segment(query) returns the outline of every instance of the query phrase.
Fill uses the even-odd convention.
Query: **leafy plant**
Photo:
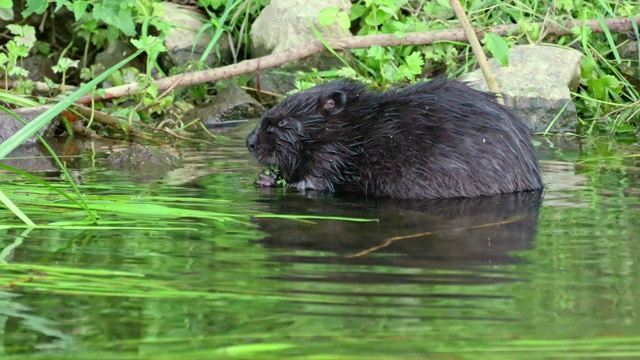
[[[582,86],[576,99],[576,104],[582,119],[591,122],[590,130],[603,116],[610,119],[609,126],[613,132],[623,129],[623,125],[639,113],[630,105],[639,102],[638,90],[628,82],[618,69],[621,59],[617,49],[621,35],[609,32],[601,16],[618,17],[629,16],[633,19],[640,10],[640,3],[620,0],[614,5],[608,2],[558,1],[551,7],[526,1],[516,6],[508,2],[490,1],[465,1],[463,5],[473,25],[481,28],[496,25],[517,23],[522,27],[521,36],[500,36],[485,32],[483,41],[486,51],[504,66],[508,66],[508,48],[519,43],[554,42],[561,46],[581,44],[586,56],[582,64]],[[446,41],[439,41],[427,46],[373,47],[352,51],[355,63],[350,75],[374,79],[380,83],[412,81],[435,72],[460,73],[468,70],[473,61],[469,56],[468,44]],[[349,25],[344,19],[347,13],[336,8],[325,9],[317,19],[322,26],[329,26],[337,21],[343,29],[350,29],[355,35],[392,34],[401,37],[409,31],[419,31],[447,29],[459,26],[447,0],[420,2],[385,0],[359,0],[352,5]],[[545,35],[537,24],[547,17],[561,21],[568,18],[584,19],[597,18],[603,27],[605,34],[592,34],[589,28],[575,28],[572,35],[551,38]],[[640,36],[635,29],[636,37]]]
[[[13,36],[13,39],[9,40],[4,46],[0,47],[0,68],[4,73],[5,89],[8,89],[8,81],[9,77],[15,77],[25,82],[29,73],[18,63],[28,56],[29,52],[34,45],[36,40],[35,35],[35,29],[31,26],[27,25],[23,26],[14,24],[9,24],[7,28]]]
[[[77,67],[79,62],[78,60],[72,60],[68,58],[64,57],[61,57],[58,61],[57,65],[53,66],[52,70],[57,73],[62,73],[62,78],[61,91],[63,92],[65,91],[66,73],[68,69],[73,67]]]

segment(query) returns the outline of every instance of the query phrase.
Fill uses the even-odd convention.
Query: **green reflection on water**
[[[410,235],[426,214],[342,198],[308,198],[292,192],[256,190],[250,183],[258,170],[238,145],[215,155],[186,157],[195,176],[183,182],[158,181],[144,184],[127,181],[124,175],[93,168],[79,169],[92,174],[82,188],[88,196],[108,194],[129,197],[154,196],[156,205],[175,206],[174,197],[201,199],[180,204],[192,213],[141,219],[134,211],[102,214],[104,221],[127,222],[127,229],[35,229],[25,234],[20,228],[0,229],[0,242],[6,262],[0,266],[0,352],[4,359],[126,359],[275,358],[334,359],[458,358],[629,357],[640,356],[640,331],[637,319],[640,306],[638,186],[637,163],[630,148],[591,142],[581,149],[544,152],[548,187],[538,214],[536,232],[521,238],[516,225],[508,233],[492,233],[477,229],[458,234],[474,220],[485,224],[495,213],[466,217],[464,221],[429,209],[429,216],[446,219],[437,238],[431,234],[414,241],[400,241],[362,257],[349,256],[380,243],[390,235]],[[285,219],[251,219],[248,214],[275,211],[283,214],[342,215],[381,219],[376,224],[319,220],[304,223]],[[75,214],[50,209],[34,215],[35,221],[70,221]],[[222,221],[193,214],[216,211],[247,216],[243,221]],[[0,216],[4,222],[16,221],[3,211]]]

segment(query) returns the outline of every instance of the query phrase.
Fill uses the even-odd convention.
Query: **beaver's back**
[[[531,134],[526,124],[511,111],[495,102],[492,95],[471,89],[463,83],[439,79],[434,81],[383,93],[376,111],[378,115],[370,119],[364,145],[355,144],[351,150],[357,153],[355,167],[359,170],[354,182],[345,185],[345,190],[358,191],[354,185],[369,195],[410,198],[472,197],[529,190],[540,189],[543,185],[535,150],[530,140]],[[349,118],[358,119],[360,110],[354,105],[342,115],[345,121]],[[369,104],[361,104],[365,109]]]

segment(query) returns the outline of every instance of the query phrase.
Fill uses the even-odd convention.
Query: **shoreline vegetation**
[[[5,140],[0,145],[0,160],[55,121],[59,138],[105,137],[157,143],[215,138],[198,119],[190,119],[188,111],[211,102],[225,86],[238,86],[269,106],[262,94],[282,96],[289,90],[270,92],[260,80],[274,75],[299,90],[334,79],[348,77],[358,79],[377,87],[412,83],[445,73],[459,76],[481,65],[484,52],[504,65],[508,60],[508,49],[516,45],[550,45],[578,50],[583,54],[579,87],[572,97],[579,117],[578,128],[570,133],[585,136],[601,134],[631,134],[636,138],[640,107],[638,88],[640,81],[638,42],[640,3],[625,0],[597,3],[558,1],[551,7],[539,7],[537,2],[526,3],[457,1],[362,0],[346,2],[348,9],[327,6],[312,18],[302,17],[313,39],[274,54],[260,56],[250,30],[270,2],[263,0],[200,0],[197,5],[186,6],[164,2],[121,0],[104,3],[38,0],[22,3],[10,1],[0,3],[0,25],[5,29],[0,40],[0,110],[26,125],[14,134],[0,134]],[[200,27],[185,51],[190,56],[179,64],[172,56],[183,50],[165,46],[171,30],[188,26],[167,20],[169,4],[197,15]],[[335,62],[325,61],[327,68],[312,68],[299,61],[322,53]],[[44,111],[27,123],[18,114],[16,109],[41,107]],[[96,220],[77,188],[73,187],[75,206],[86,210],[92,222]],[[0,191],[0,197],[5,206],[23,219],[29,219]],[[53,150],[47,148],[69,183],[73,183],[71,176]],[[332,26],[348,36],[334,37],[323,35],[323,30]],[[474,35],[480,39],[472,53],[468,40],[473,41]],[[471,26],[462,31],[465,13]],[[283,5],[287,0],[272,0],[273,4]],[[622,54],[623,46],[632,50]]]

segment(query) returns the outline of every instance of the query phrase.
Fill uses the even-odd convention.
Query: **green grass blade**
[[[25,214],[6,196],[2,190],[0,190],[0,202],[1,202],[11,211],[17,216],[26,224],[30,226],[35,226],[35,223],[29,219],[29,217]]]
[[[44,186],[48,189],[55,192],[59,195],[70,201],[78,206],[78,208],[82,208],[87,209],[86,205],[84,206],[66,193],[38,177],[28,173],[28,172],[3,164],[0,164],[0,169],[3,169],[25,177],[28,179],[33,181]],[[78,196],[80,196],[80,191],[77,191]]]
[[[617,47],[609,30],[604,21],[603,17],[599,14],[597,16],[598,21],[601,26],[603,30],[609,45],[615,58],[617,64],[621,64],[622,62],[621,58],[617,50]]]
[[[640,35],[637,23],[636,23],[634,18],[633,16],[629,16],[630,24],[631,22],[632,26],[636,39],[640,39]],[[638,49],[638,62],[640,65],[640,42],[639,40],[637,45]]]
[[[32,107],[40,105],[38,102],[32,100],[16,94],[10,92],[2,89],[0,89],[0,101],[11,104],[21,107]]]

